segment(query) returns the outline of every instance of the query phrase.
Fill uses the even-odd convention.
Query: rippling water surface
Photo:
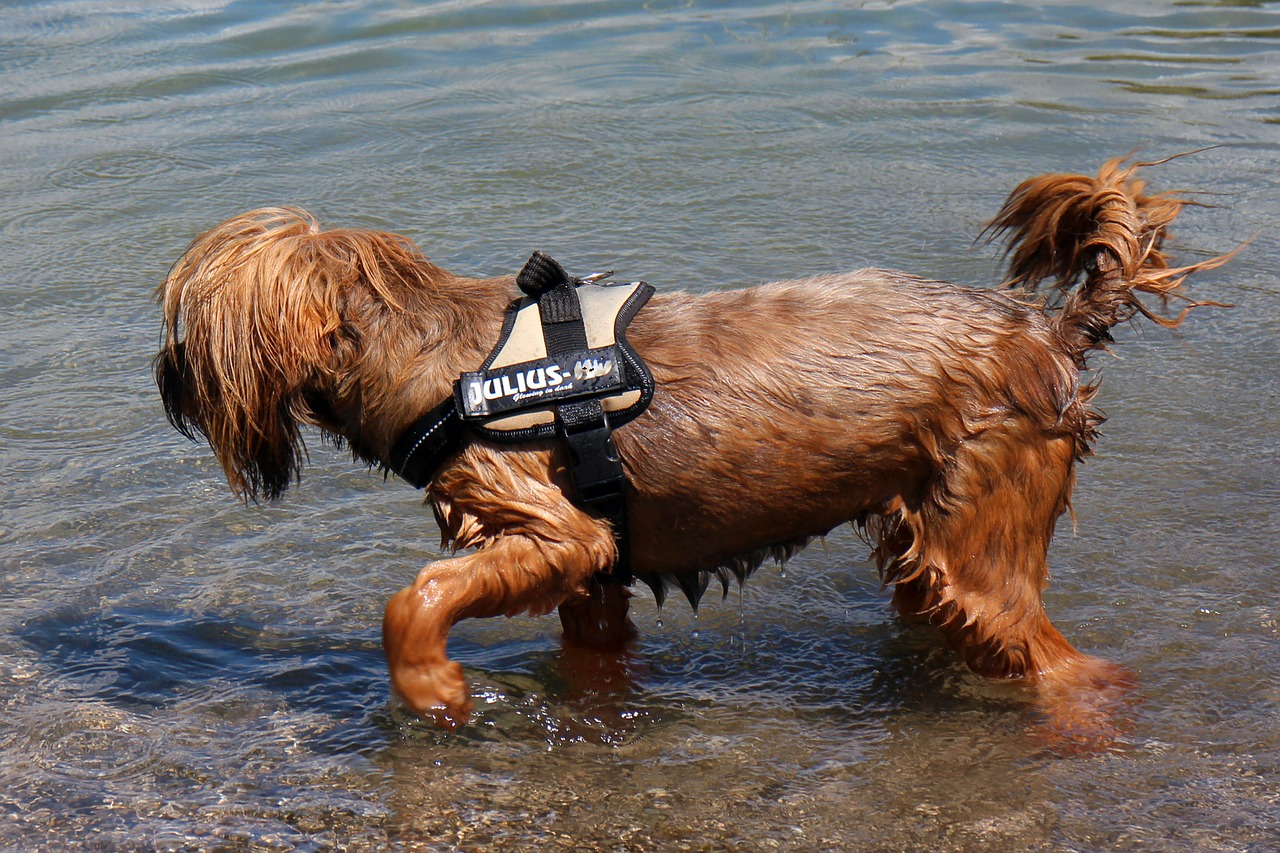
[[[1280,9],[1267,1],[1032,5],[996,2],[266,3],[14,2],[0,8],[0,848],[11,849],[520,849],[535,843],[554,849],[1273,850],[1280,844],[1280,631],[1277,604],[1280,251]],[[1114,749],[1077,755],[1046,747],[1025,699],[969,676],[932,637],[895,621],[857,538],[845,531],[692,615],[683,604],[636,601],[643,638],[624,663],[565,658],[554,617],[464,623],[450,643],[474,687],[478,713],[471,727],[441,734],[392,708],[378,641],[382,603],[437,554],[434,522],[409,488],[366,472],[315,439],[304,482],[276,506],[243,506],[230,496],[206,448],[187,444],[165,424],[147,364],[159,337],[152,290],[193,235],[233,213],[264,204],[303,204],[328,223],[392,228],[417,239],[440,264],[470,274],[513,272],[533,248],[666,287],[704,289],[876,264],[967,282],[994,282],[998,259],[973,239],[1015,182],[1040,170],[1086,170],[1137,147],[1149,157],[1218,146],[1151,171],[1158,186],[1206,192],[1177,228],[1179,257],[1196,260],[1254,238],[1233,264],[1198,281],[1196,295],[1236,307],[1198,311],[1178,332],[1122,327],[1099,402],[1110,416],[1099,455],[1082,469],[1075,530],[1060,529],[1047,607],[1069,638],[1138,672],[1141,694]]]

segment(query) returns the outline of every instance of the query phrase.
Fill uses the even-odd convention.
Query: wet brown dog
[[[1138,293],[1167,297],[1189,273],[1219,265],[1225,258],[1172,269],[1161,250],[1166,228],[1186,202],[1144,192],[1133,167],[1111,160],[1096,177],[1047,174],[1016,187],[991,229],[1011,235],[1011,285],[999,291],[962,287],[880,269],[703,294],[660,290],[629,327],[628,338],[650,367],[658,388],[648,411],[615,435],[627,472],[633,572],[660,592],[669,578],[696,602],[710,577],[744,576],[767,556],[783,556],[848,521],[864,533],[902,615],[938,626],[969,666],[987,677],[1024,679],[1047,697],[1106,687],[1122,676],[1119,668],[1080,653],[1050,624],[1041,602],[1054,523],[1070,505],[1075,463],[1089,454],[1101,417],[1089,407],[1096,388],[1080,381],[1087,355],[1107,342],[1112,325],[1139,314],[1173,325],[1141,304]],[[435,267],[406,237],[358,230],[323,231],[301,210],[269,208],[236,217],[196,239],[157,292],[164,309],[165,340],[154,364],[167,415],[183,434],[207,438],[237,494],[275,499],[297,478],[305,453],[299,426],[314,425],[370,465],[387,467],[392,443],[414,420],[446,398],[459,373],[477,368],[498,339],[504,310],[516,293],[512,276],[473,280]],[[430,564],[386,606],[384,645],[394,689],[414,711],[449,725],[468,717],[469,696],[460,666],[446,657],[446,635],[460,619],[559,610],[567,641],[590,645],[620,644],[632,636],[626,588],[595,582],[617,559],[609,523],[572,502],[563,449],[555,442],[503,446],[472,437],[440,469],[426,491],[447,544],[467,554]],[[1049,305],[1030,294],[1044,280],[1058,289]]]

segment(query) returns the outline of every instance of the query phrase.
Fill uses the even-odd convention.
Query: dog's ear
[[[393,311],[400,308],[396,290],[427,274],[425,259],[409,241],[394,235],[352,230],[321,232],[312,216],[294,208],[271,208],[237,216],[199,237],[177,262],[156,294],[164,313],[164,342],[153,366],[169,418],[184,435],[205,435],[217,456],[234,491],[246,498],[276,498],[297,478],[306,452],[298,426],[318,421],[311,401],[324,398],[333,384],[335,343],[343,327],[343,305],[353,297],[365,302],[373,298]]]
[[[192,416],[191,383],[187,380],[185,350],[185,342],[173,341],[164,345],[154,358],[152,363],[154,378],[158,388],[167,418],[171,425],[186,437],[193,440],[203,434],[201,426]]]

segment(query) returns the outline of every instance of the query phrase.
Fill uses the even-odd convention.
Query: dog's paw
[[[392,683],[396,693],[406,706],[421,718],[433,722],[440,727],[452,729],[466,724],[470,718],[472,705],[461,665],[451,660],[429,667],[404,667],[392,674]]]
[[[1043,717],[1034,734],[1051,751],[1060,754],[1087,754],[1123,750],[1132,711],[1139,700],[1136,675],[1126,667],[1103,660],[1083,655],[1062,668],[1041,676],[1037,684],[1037,706]]]

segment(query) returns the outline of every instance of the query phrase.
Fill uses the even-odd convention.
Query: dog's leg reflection
[[[603,550],[582,542],[552,542],[528,536],[501,535],[473,554],[434,563],[423,569],[412,584],[392,597],[385,611],[383,640],[394,690],[415,713],[450,727],[462,724],[469,716],[471,705],[461,666],[445,655],[448,630],[461,619],[497,616],[544,615],[571,598],[580,596],[587,579],[601,568]]]

